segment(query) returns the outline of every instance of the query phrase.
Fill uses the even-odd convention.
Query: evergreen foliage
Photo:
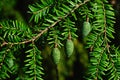
[[[78,35],[77,31],[80,29],[85,32],[79,34],[82,34],[85,39],[86,48],[89,49],[88,55],[89,54],[90,55],[89,64],[87,75],[85,75],[85,79],[88,80],[119,80],[120,78],[120,52],[119,47],[117,47],[113,44],[111,44],[111,39],[114,39],[113,33],[115,32],[113,27],[115,22],[115,19],[114,10],[107,0],[38,0],[35,4],[29,5],[29,12],[31,15],[30,22],[35,22],[31,25],[28,25],[21,21],[15,20],[6,20],[0,21],[0,78],[1,80],[5,80],[11,77],[11,75],[16,75],[18,76],[14,79],[17,80],[44,80],[42,76],[47,74],[44,74],[44,70],[42,64],[42,58],[41,51],[38,46],[42,46],[36,43],[41,42],[43,42],[38,40],[43,40],[45,43],[50,45],[51,50],[58,48],[64,47],[64,41],[71,40],[71,41],[80,36]],[[76,27],[76,22],[79,21],[80,23],[89,22],[92,26],[88,26],[87,24],[85,28],[84,29],[84,25],[82,24],[83,27]],[[18,55],[23,55],[24,53],[25,60],[23,60],[23,65],[20,64],[20,59],[19,61]],[[59,55],[51,55],[55,58],[59,58],[62,53],[61,54],[59,50]],[[20,69],[22,73],[23,74],[19,76],[19,69]],[[89,31],[87,34],[87,26],[89,27]],[[57,60],[56,64],[58,64],[58,59],[54,59]],[[72,46],[74,47],[73,43]],[[20,50],[25,49],[22,51]],[[72,54],[71,52],[70,55]]]

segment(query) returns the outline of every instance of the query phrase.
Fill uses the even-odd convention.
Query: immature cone
[[[74,49],[74,45],[71,39],[67,39],[66,46],[66,53],[69,58],[72,54]]]
[[[9,67],[11,68],[14,64],[14,62],[12,58],[8,58]]]
[[[91,26],[89,22],[87,21],[86,23],[86,20],[83,24],[83,37],[85,37],[89,34],[91,30]]]
[[[55,64],[58,64],[60,60],[60,50],[56,47],[57,48],[53,48],[52,57],[53,60]]]

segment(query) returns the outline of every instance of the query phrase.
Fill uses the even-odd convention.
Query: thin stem
[[[33,48],[33,54],[34,66],[34,80],[36,80],[36,54],[34,44],[34,42],[32,42]]]
[[[56,67],[56,80],[59,80],[59,74],[57,64]]]
[[[106,26],[107,28],[106,16],[106,12],[104,3],[101,4],[103,4],[104,16],[104,27],[105,33],[104,31],[105,37],[105,39],[104,37],[106,44],[108,53],[110,53],[109,49],[110,45],[109,46],[107,38],[107,34],[106,30],[107,32]]]

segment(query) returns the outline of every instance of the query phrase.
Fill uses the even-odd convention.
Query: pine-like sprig
[[[27,56],[26,55],[27,59],[24,61],[26,62],[25,66],[27,69],[27,71],[25,73],[29,74],[27,78],[25,79],[34,80],[43,80],[42,77],[43,74],[45,74],[41,71],[43,71],[42,65],[41,67],[41,62],[42,56],[41,58],[41,53],[37,48],[34,43],[33,43],[28,46],[32,48],[30,49],[27,51],[26,50]]]
[[[90,49],[90,61],[89,72],[88,70],[89,77],[86,79],[95,80],[104,80],[104,79],[105,76],[109,76],[110,77],[106,78],[105,79],[114,80],[119,80],[119,77],[117,71],[115,64],[112,61],[114,60],[110,57],[112,53],[110,49],[111,45],[110,47],[110,41],[111,43],[110,39],[115,37],[113,37],[113,33],[114,31],[113,26],[115,22],[113,21],[115,20],[114,17],[114,12],[111,5],[109,5],[107,0],[94,0],[94,3],[91,2],[92,7],[93,5],[92,11],[95,13],[93,14],[95,21],[93,21],[92,30],[92,31],[88,37],[87,42],[88,40],[87,44]],[[115,61],[118,58],[114,58]],[[118,56],[117,54],[116,57]]]

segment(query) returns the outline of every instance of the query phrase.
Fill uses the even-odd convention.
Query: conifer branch
[[[110,53],[109,49],[110,45],[108,44],[107,37],[107,31],[106,33],[107,29],[106,31],[107,24],[106,20],[107,22],[106,17],[106,12],[104,3],[102,3],[103,7],[104,17],[104,32],[105,36],[104,37],[106,43],[106,47],[109,54]]]
[[[67,17],[77,9],[81,6],[85,4],[91,0],[86,0],[82,3],[75,4],[77,5],[68,13],[64,16],[59,18],[58,20],[48,27],[43,30],[36,36],[29,40],[27,40],[20,42],[13,43],[9,42],[3,42],[0,47],[2,47],[9,44],[12,45],[23,44],[31,42],[33,42],[40,37],[40,36],[51,28],[54,27],[54,26],[65,18]]]

